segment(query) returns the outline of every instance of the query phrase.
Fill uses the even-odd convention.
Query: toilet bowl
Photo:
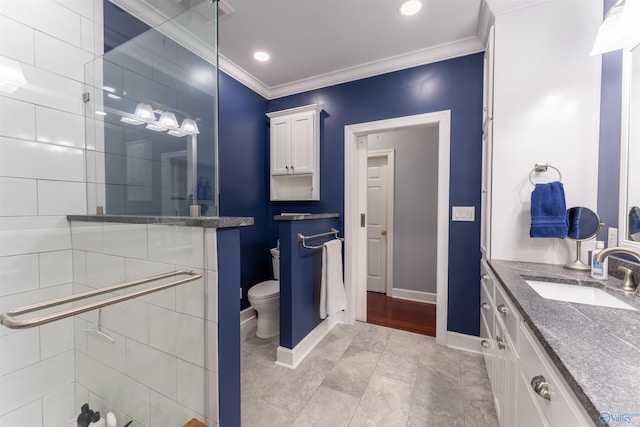
[[[273,271],[275,280],[269,280],[261,282],[251,287],[248,293],[248,299],[252,307],[257,313],[257,323],[256,336],[260,338],[270,338],[279,334],[279,293],[280,295],[279,278],[279,250],[275,248],[271,249]]]

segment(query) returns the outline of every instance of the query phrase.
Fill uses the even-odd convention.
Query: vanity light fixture
[[[148,123],[146,126],[146,128],[157,132],[162,132],[167,130],[167,129],[163,127],[153,123]]]
[[[179,127],[175,114],[167,111],[165,111],[161,113],[158,124],[162,127],[166,129],[174,129]]]
[[[270,55],[267,52],[263,51],[256,51],[253,56],[257,61],[264,62],[269,60],[270,59]]]
[[[200,133],[197,124],[195,120],[191,119],[185,118],[182,123],[181,128],[180,126],[180,131],[188,135],[195,135]]]
[[[640,6],[638,6],[640,0],[619,0],[611,8],[606,15],[604,20],[598,29],[593,48],[589,55],[596,55],[621,49],[632,50],[640,41]]]
[[[407,16],[411,16],[417,14],[421,10],[422,6],[422,2],[419,0],[407,0],[400,5],[399,11],[401,15]]]
[[[152,108],[149,104],[142,103],[138,103],[134,115],[135,118],[144,122],[151,122],[155,120],[155,114]]]
[[[168,131],[168,134],[175,137],[182,137],[188,135],[178,129],[172,129]]]
[[[122,122],[133,125],[140,125],[144,123],[143,121],[132,118],[130,117],[124,116],[119,120]]]
[[[28,83],[24,76],[23,72],[19,63],[15,60],[0,56],[0,91],[8,93],[13,93],[19,88],[26,85]]]

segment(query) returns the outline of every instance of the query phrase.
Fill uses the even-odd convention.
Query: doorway
[[[437,250],[435,256],[437,314],[436,340],[439,344],[446,345],[447,335],[448,251],[449,207],[450,111],[438,112],[345,126],[345,277],[348,305],[345,318],[348,323],[356,320],[367,321],[367,286],[368,242],[366,218],[368,214],[367,198],[368,188],[368,135],[376,133],[430,126],[437,127],[438,140],[437,165],[437,194],[435,198],[437,217],[437,229],[435,238]]]

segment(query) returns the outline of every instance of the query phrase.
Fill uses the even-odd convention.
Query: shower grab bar
[[[313,245],[307,245],[306,242],[307,239],[313,239],[317,238],[331,235],[335,235],[335,238],[341,241],[344,241],[344,238],[338,237],[339,230],[331,227],[331,231],[324,233],[317,234],[309,236],[305,236],[300,233],[297,233],[297,240],[302,243],[303,247],[310,249],[317,249],[322,248],[322,245],[315,246]]]
[[[91,291],[17,308],[0,314],[0,324],[12,329],[24,329],[42,325],[100,308],[145,295],[153,293],[200,279],[204,274],[186,270],[180,270],[147,278],[106,287]],[[103,294],[179,275],[188,275],[189,277],[127,294],[115,296],[107,299],[72,308],[35,318],[23,320],[15,319],[16,316],[57,306]]]

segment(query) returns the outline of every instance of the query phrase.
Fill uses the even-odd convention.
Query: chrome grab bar
[[[96,309],[180,285],[200,279],[204,274],[186,270],[179,270],[147,278],[106,287],[95,290],[18,308],[0,314],[0,324],[12,329],[24,329],[42,325]],[[189,277],[135,292],[116,296],[100,301],[61,311],[43,316],[25,320],[14,319],[17,316],[33,312],[104,294],[179,275],[188,275]]]
[[[331,231],[323,233],[307,236],[297,232],[297,240],[302,243],[303,247],[310,249],[317,249],[322,248],[322,245],[315,246],[306,244],[306,239],[313,239],[317,238],[331,235],[335,235],[335,238],[341,241],[345,239],[338,236],[339,230],[331,227]]]

